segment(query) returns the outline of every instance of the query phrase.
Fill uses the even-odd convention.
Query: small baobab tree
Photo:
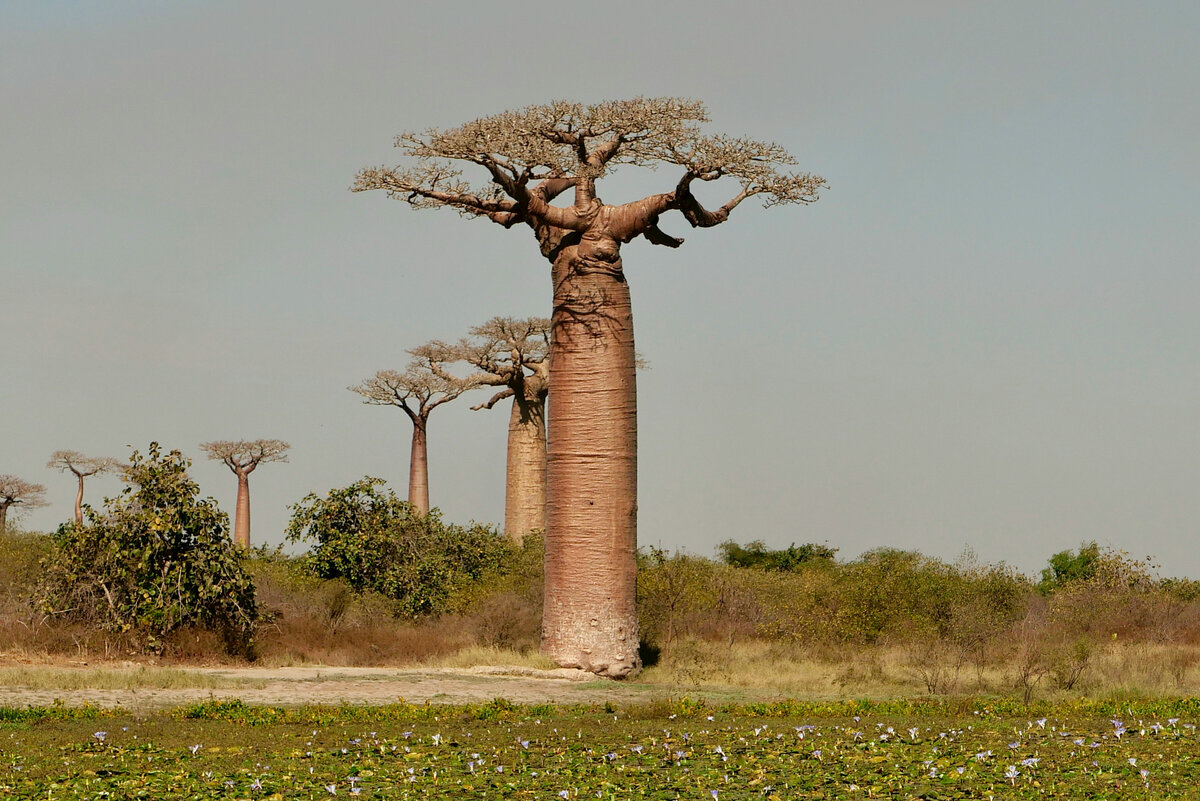
[[[45,506],[46,486],[26,481],[14,475],[3,473],[0,477],[0,535],[7,532],[7,520],[9,509],[14,507],[14,515],[21,510]]]
[[[409,471],[408,502],[422,514],[428,514],[430,507],[429,498],[427,438],[429,417],[436,408],[457,398],[475,385],[473,381],[455,378],[444,370],[445,364],[456,360],[452,347],[440,342],[432,342],[409,351],[414,358],[405,371],[384,370],[348,389],[362,396],[364,405],[396,406],[408,416],[412,425]]]
[[[46,467],[70,473],[77,477],[77,490],[74,508],[74,521],[79,525],[83,524],[82,508],[85,478],[112,470],[120,466],[119,460],[108,457],[88,457],[76,451],[70,450],[58,450],[53,453]]]
[[[217,441],[203,443],[199,446],[211,459],[222,461],[237,477],[238,482],[233,539],[236,545],[248,551],[250,544],[250,500],[249,475],[263,462],[287,462],[290,445],[282,440],[260,439],[259,440]]]
[[[479,385],[503,387],[486,402],[472,407],[473,410],[490,409],[504,399],[511,398],[507,445],[505,513],[505,533],[519,544],[526,533],[537,530],[544,531],[546,524],[546,400],[549,389],[549,342],[550,320],[545,318],[520,319],[497,317],[470,330],[470,337],[461,341],[455,350],[461,359],[479,371],[472,379]]]
[[[354,191],[380,190],[417,208],[449,207],[466,216],[487,219],[504,227],[529,226],[551,268],[553,300],[548,421],[548,498],[542,650],[561,665],[581,667],[611,677],[625,677],[639,669],[636,608],[636,365],[630,296],[620,250],[637,237],[674,249],[683,242],[659,228],[660,217],[674,210],[692,227],[707,228],[723,223],[743,201],[759,195],[766,206],[814,202],[824,181],[818,176],[781,170],[796,161],[778,144],[702,133],[708,115],[702,103],[678,98],[636,99],[587,105],[562,101],[484,117],[451,129],[399,134],[395,143],[410,160],[401,166],[362,169],[353,184]],[[668,191],[615,206],[600,200],[596,182],[621,165],[676,167],[678,179]],[[707,181],[728,187],[727,202],[713,210],[706,209],[693,189]],[[461,175],[464,165],[478,170],[487,183],[473,188]],[[570,190],[570,204],[559,206],[551,202]]]

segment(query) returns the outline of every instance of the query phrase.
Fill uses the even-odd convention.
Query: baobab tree
[[[271,439],[260,439],[251,441],[214,441],[200,444],[201,449],[212,459],[221,461],[237,476],[238,486],[233,537],[235,545],[247,551],[250,547],[250,500],[249,475],[263,462],[287,462],[290,446],[287,442]]]
[[[48,468],[57,469],[63,472],[69,472],[77,477],[77,490],[74,509],[74,517],[77,524],[81,526],[83,522],[82,505],[84,490],[84,478],[106,472],[120,466],[119,460],[108,457],[88,457],[76,451],[70,450],[58,450],[53,453],[51,458],[47,464]]]
[[[14,514],[22,508],[26,509],[45,506],[46,502],[44,498],[46,490],[44,485],[29,482],[10,474],[2,474],[0,478],[0,535],[7,532],[7,517],[10,507],[21,507],[14,510]]]
[[[546,400],[549,389],[549,342],[550,320],[545,318],[518,319],[497,317],[470,330],[470,338],[461,340],[455,350],[459,358],[480,371],[473,377],[478,385],[504,387],[484,403],[470,407],[474,410],[490,409],[503,400],[512,398],[508,431],[506,468],[505,533],[519,544],[526,533],[546,528]]]
[[[476,385],[473,381],[456,378],[444,371],[444,364],[456,359],[452,347],[440,342],[432,342],[409,351],[414,358],[405,371],[383,370],[349,389],[363,397],[365,405],[396,406],[408,416],[412,425],[409,470],[409,485],[408,502],[422,514],[429,514],[429,499],[427,437],[429,417],[436,408],[455,399]]]
[[[580,667],[606,676],[625,677],[639,669],[636,610],[636,406],[634,341],[630,297],[621,255],[622,246],[640,236],[653,244],[676,248],[683,242],[659,228],[661,215],[676,210],[691,227],[708,228],[725,222],[741,202],[758,195],[766,206],[814,202],[825,181],[812,174],[782,171],[796,161],[778,144],[702,133],[700,124],[708,120],[703,103],[677,98],[637,99],[588,105],[561,101],[484,117],[452,129],[399,134],[395,143],[411,161],[400,166],[362,169],[351,189],[382,190],[416,208],[449,207],[464,215],[490,220],[504,227],[528,225],[551,266],[553,298],[548,425],[548,504],[542,649],[560,665]],[[619,205],[603,203],[596,192],[597,181],[620,165],[651,167],[665,164],[679,168],[677,181],[671,190]],[[714,210],[704,207],[694,192],[697,182],[729,187],[728,201]],[[474,165],[489,184],[475,188],[462,178],[463,165]],[[553,205],[551,201],[571,189],[570,205]]]

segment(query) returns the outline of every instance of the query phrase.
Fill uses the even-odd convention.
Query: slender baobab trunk
[[[428,514],[430,508],[429,499],[427,449],[427,420],[419,417],[413,420],[413,429],[410,459],[409,494],[408,499],[410,504],[416,508],[422,515]]]
[[[592,258],[578,258],[570,245],[555,258],[550,407],[548,418],[548,517],[545,570],[546,574],[542,650],[562,666],[576,666],[614,679],[628,676],[639,669],[639,637],[635,603],[636,573],[636,424],[635,355],[629,291],[618,261],[607,266]]]
[[[234,544],[245,550],[250,550],[250,502],[248,473],[243,471],[237,471],[238,486],[235,513]]]
[[[74,513],[76,524],[82,526],[83,522],[82,513],[82,504],[84,493],[84,476],[76,473],[78,481],[77,493],[75,501]]]
[[[0,505],[0,535],[6,534],[6,519],[8,504]]]
[[[505,519],[505,530],[510,539],[519,544],[527,533],[537,530],[546,531],[546,459],[547,453],[545,411],[546,393],[535,389],[531,391],[519,391],[513,396],[509,425],[507,453]],[[533,376],[524,383],[533,384]]]

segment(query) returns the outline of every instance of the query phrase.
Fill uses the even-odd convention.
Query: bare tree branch
[[[470,407],[471,411],[484,410],[489,410],[493,408],[495,404],[502,400],[513,397],[515,393],[511,387],[505,387],[504,389],[492,396],[489,400],[484,403]]]

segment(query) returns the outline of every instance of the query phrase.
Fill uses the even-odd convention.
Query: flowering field
[[[1195,798],[1200,784],[1200,706],[1193,701],[1081,702],[1068,706],[1019,708],[1010,702],[904,702],[709,706],[689,701],[657,702],[645,707],[518,707],[501,700],[470,707],[423,706],[263,708],[223,700],[145,716],[94,708],[0,709],[0,798],[432,798],[599,799],[898,798]]]

